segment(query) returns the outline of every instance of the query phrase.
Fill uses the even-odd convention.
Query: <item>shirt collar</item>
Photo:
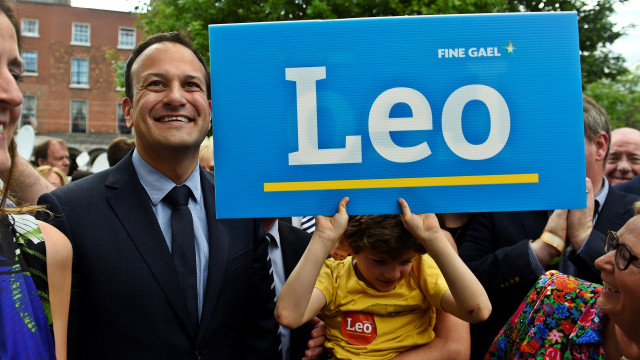
[[[597,202],[598,206],[596,207],[597,211],[595,215],[599,214],[604,204],[607,197],[610,186],[607,179],[603,175],[603,184],[601,189],[594,197],[595,201]]]
[[[280,248],[280,241],[278,227],[278,219],[276,219],[276,220],[272,226],[267,232],[273,236],[275,240],[275,246],[278,248]]]
[[[173,187],[180,184],[176,184],[163,174],[146,162],[135,148],[132,157],[132,162],[141,183],[147,192],[154,206],[156,206]],[[199,161],[194,170],[184,184],[190,188],[193,194],[201,194],[200,171]],[[200,200],[200,196],[193,196],[197,204]]]

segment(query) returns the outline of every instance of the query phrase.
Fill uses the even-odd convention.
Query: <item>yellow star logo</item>
[[[511,41],[509,41],[509,45],[507,46],[503,46],[507,51],[507,55],[512,54],[516,55],[515,54],[514,51],[515,47],[513,46]]]

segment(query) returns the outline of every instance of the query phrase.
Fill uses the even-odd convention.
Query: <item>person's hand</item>
[[[549,262],[561,253],[564,249],[566,245],[566,235],[568,210],[555,210],[548,220],[543,233],[539,238],[531,243],[531,247],[536,257],[542,266],[546,266]]]
[[[329,246],[329,250],[333,248],[340,238],[346,229],[348,221],[348,216],[346,208],[349,198],[345,196],[340,202],[338,206],[338,211],[333,217],[317,216],[315,220],[316,227],[314,233],[314,237],[320,239]]]
[[[569,210],[567,218],[567,238],[575,250],[576,251],[580,250],[592,232],[593,226],[593,222],[594,204],[595,204],[593,187],[590,179],[586,177],[586,186],[587,190],[586,194],[587,200],[587,207],[584,209],[575,209]]]
[[[314,317],[308,324],[312,326],[311,337],[307,344],[308,348],[305,352],[305,356],[302,360],[315,360],[320,359],[324,351],[324,343],[326,340],[326,336],[325,338],[326,331],[324,322],[318,317]]]
[[[543,231],[549,232],[554,235],[558,237],[562,240],[566,242],[567,227],[568,215],[568,210],[555,210],[550,217]]]
[[[401,217],[404,225],[411,234],[422,243],[426,250],[429,251],[430,247],[432,241],[437,241],[440,237],[444,238],[438,221],[435,214],[412,214],[408,204],[404,199],[400,198],[398,201],[402,211]]]

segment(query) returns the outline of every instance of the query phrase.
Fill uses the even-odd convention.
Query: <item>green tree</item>
[[[609,19],[614,12],[614,4],[627,2],[627,0],[516,0],[509,2],[505,10],[510,11],[546,12],[551,11],[576,11],[578,15],[578,25],[581,57],[582,77],[583,83],[589,83],[603,79],[614,79],[628,70],[624,65],[624,59],[621,55],[613,53],[609,47],[612,43],[623,35],[626,29],[614,30],[615,24]]]
[[[387,1],[369,0],[268,0],[258,3],[252,0],[219,0],[215,1],[205,0],[151,0],[145,11],[138,14],[138,25],[146,34],[182,29],[187,30],[193,38],[194,44],[204,56],[208,53],[208,24],[321,19],[328,19],[429,14],[474,13],[494,12],[497,4],[503,9],[505,0],[431,0],[427,1],[407,0],[393,0]]]
[[[600,80],[586,85],[584,92],[589,96],[595,99],[609,114],[613,128],[624,127],[630,127],[640,129],[640,64],[634,70],[618,77],[615,82],[609,79]]]
[[[124,86],[125,82],[124,75],[125,71],[126,61],[121,59],[119,52],[113,49],[108,49],[104,51],[107,59],[108,59],[115,74],[115,81],[116,87],[118,91],[119,96],[123,98],[125,97]]]
[[[626,2],[628,0],[386,0],[266,0],[259,2],[252,0],[151,0],[146,10],[138,15],[138,26],[148,34],[179,29],[184,29],[191,33],[195,45],[204,55],[208,54],[208,24],[295,20],[390,16],[470,13],[564,11],[577,11],[578,17],[583,83],[590,83],[604,78],[613,79],[626,71],[623,57],[610,51],[609,45],[624,34],[624,29],[616,31],[610,17],[614,11],[613,4]]]

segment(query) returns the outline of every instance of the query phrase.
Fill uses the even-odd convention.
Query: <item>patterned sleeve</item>
[[[573,359],[602,359],[604,354],[600,346],[601,342],[602,313],[597,309],[596,302],[602,286],[554,271],[547,271],[539,280],[494,340],[485,359],[532,359],[569,357]]]
[[[26,214],[7,214],[13,222],[13,226],[16,232],[16,243],[21,253],[29,275],[30,275],[38,292],[38,296],[43,307],[48,320],[49,326],[52,326],[46,263],[46,249],[42,233],[37,221],[33,216]]]

